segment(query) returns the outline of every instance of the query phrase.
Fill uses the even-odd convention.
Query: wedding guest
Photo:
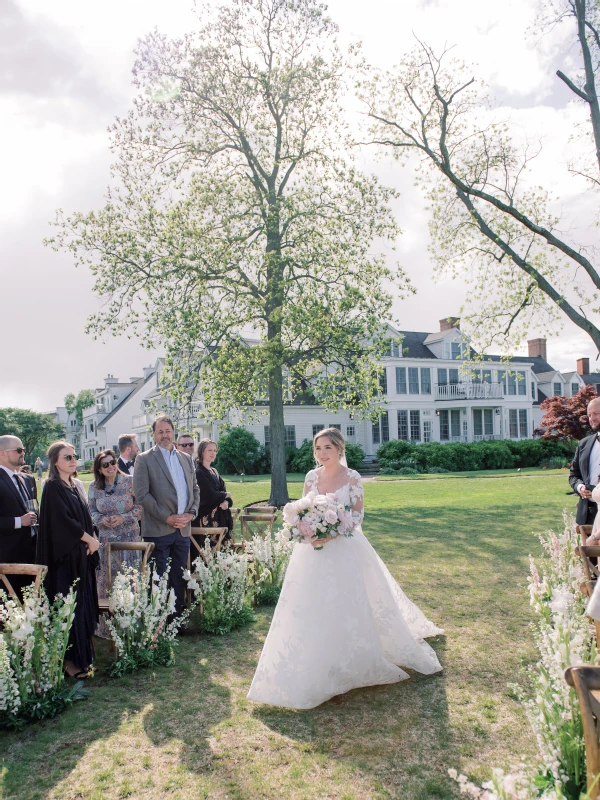
[[[37,490],[37,484],[35,479],[31,471],[30,465],[24,464],[21,468],[19,473],[21,476],[28,490],[28,493],[31,499],[37,500],[38,493]]]
[[[194,437],[186,433],[182,433],[177,436],[176,446],[179,451],[193,457],[194,441]]]
[[[600,398],[593,398],[587,406],[587,415],[592,434],[582,439],[577,447],[570,470],[569,482],[573,490],[580,495],[576,513],[576,523],[581,525],[586,524],[594,524],[598,509],[597,503],[592,496],[592,491],[600,482]]]
[[[48,448],[48,478],[45,483],[42,495],[38,541],[37,563],[47,565],[46,588],[51,601],[58,592],[66,596],[75,581],[76,607],[64,668],[70,677],[85,678],[94,660],[93,637],[98,619],[98,607],[96,583],[96,570],[99,565],[98,551],[100,543],[93,535],[93,525],[81,482],[76,480],[77,460],[74,449],[67,441],[57,441]]]
[[[158,574],[162,575],[166,569],[167,559],[171,559],[170,582],[176,594],[176,613],[180,615],[184,611],[186,583],[182,571],[186,569],[190,547],[190,523],[196,517],[199,503],[199,492],[191,457],[177,450],[174,443],[174,427],[170,418],[162,414],[153,421],[152,430],[156,445],[148,451],[139,454],[136,460],[134,480],[134,493],[143,510],[142,523],[143,539],[155,543],[152,559]]]
[[[199,442],[196,459],[196,478],[200,492],[200,504],[197,518],[192,522],[192,527],[226,527],[228,532],[223,540],[223,544],[231,540],[231,532],[233,528],[233,521],[231,512],[232,500],[223,480],[212,464],[216,460],[218,449],[217,444],[209,438],[204,438]]]
[[[25,452],[21,440],[12,435],[2,435],[0,439],[0,563],[22,563],[35,564],[36,543],[35,528],[37,517],[30,505],[27,489],[19,473],[25,458]],[[18,595],[24,586],[32,581],[28,576],[14,576],[9,579]]]
[[[127,475],[133,476],[135,459],[140,450],[136,434],[123,434],[119,436],[118,443],[119,454],[118,467],[121,472]]]
[[[43,475],[44,467],[43,469],[43,464],[42,460],[38,457],[35,462],[34,467],[34,469],[37,475],[38,480],[41,482]]]
[[[88,498],[92,521],[97,528],[100,542],[100,569],[97,576],[98,597],[109,598],[108,573],[108,560],[106,544],[110,542],[141,542],[139,523],[142,515],[142,506],[136,503],[133,493],[133,477],[125,474],[119,470],[115,453],[111,450],[105,450],[96,455],[93,465],[94,480],[89,485]],[[138,555],[133,551],[119,553],[119,564],[124,562],[133,567],[138,566]],[[98,629],[97,635],[106,638],[111,638],[105,620],[101,618]]]

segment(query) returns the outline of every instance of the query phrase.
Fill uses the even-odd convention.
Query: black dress
[[[223,539],[223,544],[230,540],[233,527],[233,521],[231,512],[232,500],[227,495],[225,483],[216,470],[207,468],[201,465],[196,468],[196,477],[200,492],[200,504],[197,517],[192,523],[192,527],[227,527],[227,533]],[[223,502],[227,502],[229,507],[223,510],[220,506]]]
[[[87,670],[94,660],[93,638],[98,620],[98,601],[96,585],[96,570],[99,566],[98,552],[88,556],[86,544],[80,538],[85,533],[93,535],[92,522],[88,507],[75,487],[69,487],[61,480],[49,479],[44,486],[41,503],[37,561],[49,567],[45,582],[48,597],[52,601],[58,592],[66,596],[76,579],[76,609],[66,656],[82,670]]]

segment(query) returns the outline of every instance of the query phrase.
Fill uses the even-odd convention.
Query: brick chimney
[[[546,338],[536,338],[538,339],[528,340],[528,351],[529,357],[535,357],[539,356],[545,360],[547,359]]]
[[[440,327],[440,332],[448,331],[454,328],[458,328],[460,323],[460,317],[449,317],[439,321]]]
[[[577,373],[580,375],[589,375],[589,358],[581,358],[576,361],[577,369]]]

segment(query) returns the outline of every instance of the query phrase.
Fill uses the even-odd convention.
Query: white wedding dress
[[[339,537],[327,543],[317,552],[310,543],[296,543],[289,563],[282,590],[248,695],[250,700],[295,709],[309,709],[354,688],[398,682],[409,677],[399,665],[427,674],[432,674],[442,669],[435,652],[423,639],[443,633],[405,595],[362,532],[363,504],[362,482],[358,472],[348,469],[348,482],[334,494],[338,501],[352,507],[356,527],[351,538]],[[305,492],[318,489],[318,469],[306,475]]]

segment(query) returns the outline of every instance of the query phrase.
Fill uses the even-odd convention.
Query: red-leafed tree
[[[587,413],[587,407],[590,401],[598,397],[596,390],[593,386],[589,385],[583,388],[573,397],[556,396],[548,398],[542,402],[541,407],[544,412],[540,427],[534,431],[534,435],[542,438],[556,441],[573,440],[580,440],[591,433]]]

